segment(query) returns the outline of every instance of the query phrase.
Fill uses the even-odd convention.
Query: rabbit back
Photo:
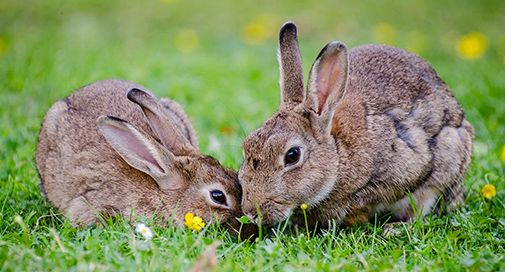
[[[127,213],[130,206],[140,214],[159,209],[163,204],[165,195],[159,193],[155,182],[145,174],[134,169],[122,160],[98,132],[96,120],[100,115],[110,115],[127,120],[136,127],[158,140],[146,120],[139,106],[126,99],[128,91],[133,88],[145,89],[131,82],[119,80],[107,80],[93,83],[78,90],[65,99],[55,103],[47,113],[41,128],[36,155],[36,162],[45,194],[50,202],[70,217],[71,221],[87,224],[95,220],[97,213]],[[196,141],[195,134],[190,122],[188,126],[187,118],[177,103],[164,98],[161,103],[178,117],[177,125],[191,142]]]
[[[453,206],[463,201],[463,178],[469,163],[472,149],[473,128],[464,118],[464,112],[445,84],[430,65],[415,55],[396,48],[378,45],[366,45],[351,49],[349,53],[349,79],[345,94],[335,112],[332,131],[336,140],[352,147],[352,152],[347,160],[361,169],[360,177],[351,177],[359,181],[359,188],[352,196],[351,211],[372,208],[373,213],[383,210],[390,212],[400,220],[404,220],[412,216],[408,198],[404,192],[411,192],[419,208],[424,209],[423,213],[430,213],[440,195],[444,195],[445,201]]]

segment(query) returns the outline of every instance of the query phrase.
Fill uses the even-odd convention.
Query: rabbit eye
[[[297,146],[289,149],[286,153],[284,158],[284,162],[286,166],[295,164],[296,163],[299,161],[301,155],[301,151],[299,146],[298,148]]]
[[[226,198],[225,194],[222,191],[218,190],[212,190],[210,193],[210,195],[213,201],[218,204],[223,205],[227,205]]]

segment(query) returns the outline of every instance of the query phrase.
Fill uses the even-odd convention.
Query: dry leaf
[[[200,256],[195,264],[189,271],[192,272],[202,272],[211,271],[217,267],[217,258],[216,253],[217,247],[221,246],[221,241],[217,240],[212,243],[212,244],[208,246]]]

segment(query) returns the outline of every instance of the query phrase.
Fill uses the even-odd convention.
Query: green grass
[[[309,3],[281,1],[240,2],[228,0],[205,5],[192,0],[167,4],[160,1],[138,2],[102,1],[26,1],[4,0],[0,2],[0,172],[0,270],[53,270],[57,271],[106,270],[185,270],[192,267],[206,246],[216,240],[224,241],[217,251],[219,271],[254,270],[415,270],[475,270],[490,271],[505,270],[505,162],[499,158],[505,143],[505,16],[505,1],[349,1]],[[105,78],[123,78],[142,84],[159,95],[174,98],[183,104],[198,131],[202,152],[211,154],[228,166],[237,169],[241,161],[241,142],[245,135],[260,125],[276,109],[279,99],[276,53],[276,31],[281,22],[290,19],[298,22],[304,66],[308,68],[322,46],[331,39],[340,39],[351,45],[385,41],[397,46],[414,49],[434,66],[453,91],[476,130],[474,157],[466,179],[466,202],[460,210],[448,216],[430,216],[411,225],[399,226],[395,235],[385,236],[381,225],[370,224],[341,229],[337,227],[307,239],[303,229],[286,232],[274,231],[261,240],[252,243],[242,242],[216,227],[207,228],[198,234],[184,229],[153,227],[155,235],[150,244],[143,241],[129,224],[120,219],[106,223],[104,227],[74,228],[40,196],[33,158],[38,131],[43,115],[52,103],[85,84]],[[483,58],[472,61],[461,59],[454,48],[459,37],[475,30],[487,35],[488,47]],[[256,45],[245,42],[242,31],[247,24],[259,20],[272,21],[271,33]],[[177,32],[187,29],[195,31],[199,45],[191,52],[184,52],[191,43],[191,36],[182,52],[176,45]],[[499,193],[489,202],[480,195],[480,188],[487,183],[494,183]]]

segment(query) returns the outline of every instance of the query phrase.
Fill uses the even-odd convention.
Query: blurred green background
[[[342,40],[350,46],[369,43],[384,43],[414,51],[431,63],[452,90],[476,130],[474,158],[466,180],[469,210],[477,211],[481,185],[488,183],[494,184],[502,196],[505,180],[505,0],[389,1],[231,1],[158,0],[154,1],[104,1],[100,0],[70,1],[0,0],[0,170],[1,216],[0,245],[17,243],[16,225],[12,223],[15,214],[20,214],[31,226],[51,211],[41,197],[37,188],[38,180],[33,159],[38,130],[44,114],[52,103],[84,85],[101,79],[120,78],[140,83],[160,96],[173,98],[182,104],[195,125],[203,153],[211,154],[235,170],[241,162],[241,143],[243,138],[276,110],[279,101],[278,70],[276,59],[277,31],[284,21],[293,20],[298,26],[303,62],[307,72],[319,50],[330,40]],[[0,250],[0,258],[8,253]],[[504,216],[501,210],[494,217]],[[187,268],[187,260],[181,265]]]
[[[203,149],[213,154],[235,168],[240,160],[240,141],[246,133],[259,126],[276,108],[279,99],[276,54],[278,28],[284,21],[293,20],[298,26],[304,64],[307,71],[320,49],[329,41],[339,39],[351,46],[367,43],[384,43],[408,49],[419,54],[430,62],[447,82],[477,128],[478,140],[487,135],[486,149],[497,152],[504,139],[505,115],[502,103],[505,97],[505,3],[501,1],[321,1],[315,2],[293,1],[188,1],[172,0],[150,1],[15,1],[1,0],[0,5],[0,95],[4,105],[0,115],[2,139],[10,137],[20,130],[28,129],[33,136],[44,113],[55,100],[60,99],[79,87],[97,80],[109,78],[123,78],[142,84],[159,95],[171,97],[181,102],[195,123]],[[458,42],[472,32],[483,46],[482,55],[470,60],[458,55]]]

